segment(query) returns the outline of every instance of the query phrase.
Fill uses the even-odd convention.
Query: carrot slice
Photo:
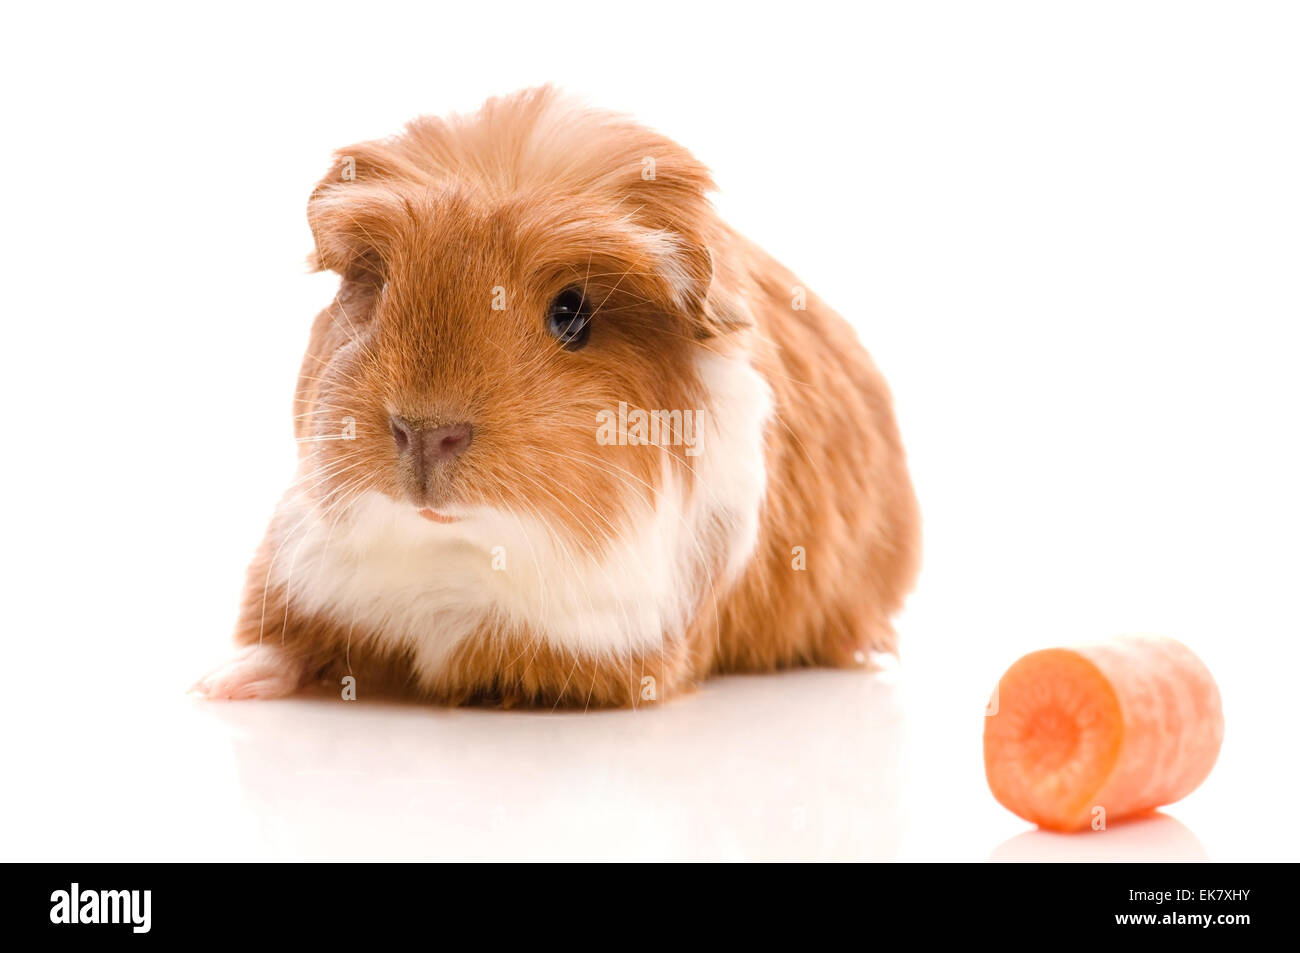
[[[1218,687],[1200,659],[1178,641],[1160,636],[1125,636],[1094,645],[1038,651],[1018,659],[999,681],[996,705],[985,720],[984,761],[989,786],[996,799],[1014,813],[1045,828],[1067,832],[1096,826],[1098,816],[1107,822],[1153,810],[1188,795],[1206,778],[1216,761],[1223,738],[1223,715]]]

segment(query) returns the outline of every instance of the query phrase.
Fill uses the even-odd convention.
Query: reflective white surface
[[[71,738],[78,755],[66,758],[40,740],[26,755],[44,766],[29,786],[7,788],[8,815],[42,819],[14,830],[3,852],[27,857],[110,858],[672,859],[680,858],[896,857],[901,837],[902,720],[895,686],[849,673],[801,673],[784,680],[777,700],[770,679],[736,678],[662,707],[635,712],[541,713],[443,709],[318,697],[261,703],[217,703],[176,696],[153,709],[127,708],[104,712]]]
[[[980,711],[934,719],[927,692],[911,692],[896,670],[877,673],[810,671],[714,680],[692,695],[641,711],[562,713],[454,709],[315,696],[274,702],[210,703],[180,692],[136,691],[127,674],[82,686],[78,708],[8,695],[5,763],[11,768],[0,793],[3,859],[90,860],[294,859],[993,860],[1195,860],[1295,856],[1295,832],[1277,823],[1280,791],[1257,790],[1246,812],[1231,803],[1238,786],[1222,776],[1164,815],[1070,836],[1038,832],[996,806],[984,785],[979,752]]]

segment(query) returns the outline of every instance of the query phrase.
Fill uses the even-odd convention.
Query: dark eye
[[[590,336],[591,313],[581,291],[576,288],[570,288],[560,293],[550,305],[547,321],[547,331],[555,337],[566,350],[575,351],[585,346]]]

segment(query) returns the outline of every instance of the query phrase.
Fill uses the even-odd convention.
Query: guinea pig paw
[[[305,674],[301,665],[273,645],[249,645],[242,649],[229,661],[200,679],[189,689],[211,700],[231,700],[279,698],[294,694],[303,684]]]

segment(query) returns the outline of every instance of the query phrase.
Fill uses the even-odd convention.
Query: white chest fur
[[[756,546],[765,481],[763,439],[773,400],[766,382],[745,361],[708,354],[699,359],[709,401],[700,418],[698,454],[689,459],[696,486],[687,494],[681,477],[668,471],[654,506],[632,515],[600,560],[581,557],[571,540],[531,517],[489,508],[475,508],[454,524],[425,521],[412,507],[374,492],[363,494],[342,514],[320,513],[306,497],[290,495],[276,517],[284,530],[283,545],[272,566],[272,582],[285,587],[292,604],[355,631],[358,636],[412,649],[420,674],[433,675],[462,640],[488,622],[493,629],[525,627],[559,648],[595,656],[627,656],[659,651],[664,640],[682,633],[707,586],[708,566],[724,565],[720,591],[742,571]]]

